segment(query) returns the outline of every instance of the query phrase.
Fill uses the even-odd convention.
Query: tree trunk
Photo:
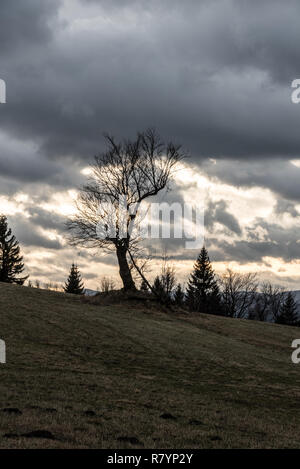
[[[117,247],[117,255],[119,266],[119,270],[120,276],[122,280],[124,289],[125,291],[132,290],[136,290],[135,284],[133,280],[132,276],[128,263],[126,253],[127,255],[127,250],[123,247]]]
[[[157,292],[153,287],[148,281],[136,263],[129,249],[128,252],[128,253],[133,264],[133,265],[135,268],[150,290],[152,294],[154,294],[163,305],[165,303],[162,297]]]

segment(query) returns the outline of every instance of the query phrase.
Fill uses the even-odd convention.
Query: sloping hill
[[[59,447],[131,448],[135,447],[158,448],[300,447],[298,428],[300,397],[300,367],[291,363],[291,341],[300,336],[300,329],[248,321],[227,319],[211,316],[191,317],[160,313],[128,304],[101,307],[82,303],[78,297],[22,287],[0,284],[0,338],[7,342],[7,364],[0,366],[0,447],[34,448]]]

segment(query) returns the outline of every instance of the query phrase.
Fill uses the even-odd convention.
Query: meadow
[[[0,448],[7,448],[265,448],[300,448],[300,440],[298,432],[300,392],[300,366],[291,362],[291,341],[299,337],[299,328],[201,314],[193,315],[180,312],[164,312],[152,305],[128,301],[112,304],[90,304],[82,301],[79,296],[0,283],[0,336],[7,344],[7,363],[0,366]]]

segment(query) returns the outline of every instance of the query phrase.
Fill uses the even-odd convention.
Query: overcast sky
[[[262,277],[300,290],[300,245],[298,238],[300,223],[300,106],[291,102],[291,81],[300,77],[299,58],[300,1],[258,0],[186,0],[135,0],[28,0],[20,2],[0,0],[0,77],[7,83],[7,104],[0,104],[0,210],[7,214],[22,247],[31,278],[61,282],[67,274],[69,264],[76,259],[89,287],[96,287],[100,274],[117,275],[114,257],[73,250],[64,241],[64,220],[71,210],[77,187],[84,182],[86,168],[96,154],[104,150],[103,131],[121,138],[134,136],[137,130],[155,126],[164,139],[180,142],[191,155],[182,173],[174,182],[172,195],[162,195],[163,199],[199,201],[206,193],[206,243],[216,269],[221,272],[227,264],[242,271],[258,271]],[[184,249],[183,243],[170,241],[166,246],[176,263],[180,279],[184,280],[191,267],[196,253]]]

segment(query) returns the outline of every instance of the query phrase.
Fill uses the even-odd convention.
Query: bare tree
[[[268,298],[265,294],[264,292],[258,292],[256,296],[254,303],[249,315],[249,319],[254,320],[262,321],[263,322],[267,321],[267,319],[269,315],[269,303]]]
[[[286,293],[284,288],[280,286],[274,286],[270,283],[266,285],[266,293],[265,293],[268,299],[270,313],[274,320],[276,322],[280,314],[281,308],[283,304],[285,299]]]
[[[225,315],[234,318],[246,318],[255,302],[258,285],[256,273],[241,274],[230,269],[227,269],[224,275],[222,276],[220,281],[222,290],[222,300],[225,311]]]
[[[124,290],[133,290],[135,286],[128,260],[128,254],[131,260],[141,240],[139,234],[133,230],[137,222],[140,205],[143,200],[155,195],[167,186],[176,168],[179,161],[185,157],[180,146],[172,143],[164,144],[153,128],[138,134],[134,141],[126,140],[118,144],[113,137],[108,135],[105,136],[108,147],[106,152],[95,158],[95,163],[91,166],[92,174],[87,184],[81,189],[77,202],[77,214],[67,223],[70,234],[70,240],[73,245],[77,245],[94,248],[99,248],[107,252],[115,251],[118,260],[119,271],[123,284]]]
[[[266,282],[261,285],[260,291],[257,293],[255,304],[251,316],[254,319],[261,321],[265,321],[272,318],[276,322],[280,314],[280,311],[285,298],[285,292],[284,288],[279,286],[273,285],[269,282]]]
[[[176,270],[174,266],[175,265],[171,265],[168,257],[166,253],[165,253],[163,257],[163,262],[161,270],[161,275],[160,277],[163,289],[168,298],[171,298],[173,292],[176,285]]]
[[[115,290],[116,284],[113,278],[107,277],[108,276],[103,276],[100,281],[100,291],[106,293],[110,291]]]
[[[175,267],[171,263],[165,251],[162,259],[161,274],[156,276],[154,283],[151,289],[159,298],[162,303],[168,304],[171,302],[172,298],[176,285],[176,272]]]

